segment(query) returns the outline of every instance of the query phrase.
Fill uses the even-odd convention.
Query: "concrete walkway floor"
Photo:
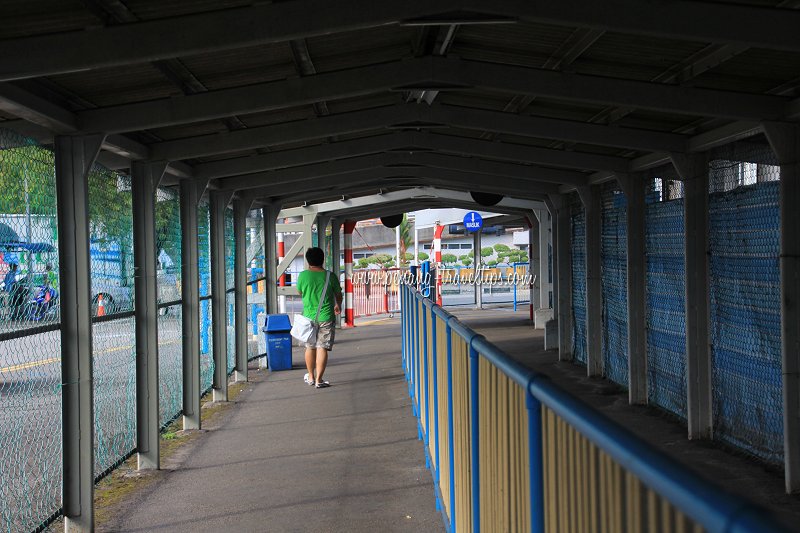
[[[401,366],[398,317],[339,332],[325,377],[332,387],[318,390],[303,384],[302,350],[294,348],[294,370],[271,373],[267,371],[254,372],[253,380],[220,422],[191,444],[185,458],[137,498],[117,509],[112,523],[103,528],[116,531],[359,532],[444,532],[443,520],[435,508],[434,492],[430,472],[426,470],[422,443],[417,440],[417,430]]]

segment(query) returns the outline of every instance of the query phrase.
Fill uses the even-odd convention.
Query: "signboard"
[[[464,216],[463,223],[466,230],[471,232],[475,232],[479,231],[482,227],[483,223],[483,219],[479,213],[474,211],[470,211]]]

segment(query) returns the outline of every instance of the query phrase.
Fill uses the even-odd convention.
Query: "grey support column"
[[[627,263],[628,359],[629,381],[629,403],[634,404],[646,404],[648,396],[647,385],[646,318],[646,288],[645,225],[645,181],[643,176],[639,174],[618,175],[618,177],[627,198]]]
[[[65,519],[64,528],[66,532],[89,532],[94,530],[94,432],[93,371],[88,193],[88,173],[100,150],[105,135],[91,135],[80,137],[55,137],[55,150],[60,294],[62,398],[62,432],[63,476],[62,507]]]
[[[709,294],[708,233],[708,163],[706,154],[687,155],[673,154],[672,161],[684,184],[685,270],[686,355],[688,433],[690,439],[710,439],[712,435],[712,422],[711,363],[709,337],[709,315],[710,309]]]
[[[554,288],[551,280],[550,267],[550,251],[551,243],[554,243],[553,236],[553,226],[551,214],[546,210],[539,210],[539,257],[538,272],[540,292],[540,308],[551,308],[554,303]]]
[[[227,352],[226,297],[224,221],[227,206],[232,196],[232,192],[215,190],[211,192],[210,218],[211,232],[211,284],[212,296],[211,300],[212,312],[213,356],[215,366],[213,380],[213,401],[228,401]]]
[[[317,228],[316,232],[317,236],[317,246],[322,249],[325,254],[326,261],[330,258],[327,249],[327,227],[330,222],[331,217],[329,216],[318,215],[316,226]]]
[[[602,351],[602,287],[601,248],[602,224],[600,187],[595,185],[583,191],[581,197],[584,204],[586,223],[586,241],[585,245],[586,265],[586,307],[587,349],[587,376],[603,376],[604,366]]]
[[[199,297],[198,204],[201,193],[205,186],[191,180],[182,180],[180,184],[180,208],[182,239],[181,244],[182,351],[183,389],[183,430],[201,429],[200,401],[201,393],[200,376]]]
[[[483,278],[481,269],[482,265],[482,260],[481,249],[482,245],[481,232],[480,230],[473,233],[473,248],[474,252],[475,274],[476,277],[474,286],[475,296],[475,305],[476,309],[482,309],[483,305]]]
[[[317,219],[317,214],[308,214],[303,216],[303,221],[304,229],[301,238],[303,242],[303,254],[305,269],[308,265],[305,259],[305,254],[310,248],[314,246],[314,236],[313,227]]]
[[[535,324],[535,313],[542,305],[540,290],[540,285],[541,281],[540,274],[540,250],[539,245],[540,239],[539,234],[541,230],[541,214],[540,210],[532,210],[528,216],[529,222],[528,256],[529,258],[529,274],[532,278],[532,282],[530,288],[530,297],[534,315],[534,326]]]
[[[781,281],[781,323],[783,390],[785,489],[788,494],[800,491],[800,211],[798,207],[800,203],[800,127],[796,124],[764,124],[765,131],[780,164],[780,213],[781,235],[780,271]]]
[[[132,194],[135,294],[136,372],[137,462],[139,470],[159,468],[159,382],[158,343],[157,258],[155,220],[155,207],[157,187],[166,169],[166,162],[147,163],[135,161],[132,166]]]
[[[238,197],[234,202],[234,228],[235,250],[234,280],[235,294],[235,322],[234,326],[235,334],[236,358],[234,380],[238,382],[248,380],[247,303],[247,292],[246,225],[247,215],[252,204],[252,199],[247,197]]]
[[[331,267],[332,275],[338,279],[341,272],[341,254],[340,231],[341,223],[336,219],[331,219]]]
[[[262,207],[262,212],[264,224],[265,281],[265,305],[267,314],[278,314],[277,282],[278,284],[277,268],[278,264],[277,251],[277,234],[276,230],[277,216],[280,206],[272,205]]]
[[[558,336],[559,360],[572,360],[573,355],[572,346],[572,317],[571,294],[572,286],[570,236],[570,211],[562,194],[557,197],[551,197],[556,213],[556,219],[555,223],[556,229],[557,264]]]

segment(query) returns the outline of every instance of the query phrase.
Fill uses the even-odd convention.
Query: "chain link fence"
[[[602,319],[603,333],[602,350],[605,376],[616,383],[627,387],[628,383],[627,307],[627,203],[625,196],[615,180],[601,186],[601,253]]]
[[[234,326],[235,322],[235,288],[234,283],[235,255],[236,251],[233,218],[233,213],[231,209],[226,209],[225,213],[224,222],[225,258],[225,298],[226,304],[225,308],[226,318],[226,340],[227,374],[230,375],[233,371],[235,367],[235,360],[236,352]]]
[[[577,193],[570,193],[569,204],[571,215],[571,237],[570,241],[572,261],[571,265],[572,285],[572,348],[574,360],[584,365],[587,365],[587,316],[586,297],[587,291],[586,264],[586,212]]]
[[[686,340],[685,289],[683,184],[677,178],[674,168],[670,165],[650,171],[647,177],[645,219],[647,357],[648,383],[648,402],[686,419]]]
[[[156,206],[157,287],[159,305],[158,320],[160,425],[163,427],[181,413],[183,405],[182,339],[181,268],[182,264],[181,243],[180,195],[177,187],[157,189]]]
[[[61,387],[57,241],[56,218],[55,161],[53,152],[12,132],[0,129],[0,531],[31,531],[58,512],[61,488]]]
[[[709,165],[709,239],[710,295],[713,417],[715,437],[769,462],[782,462],[783,448],[781,339],[780,254],[779,167],[763,135],[713,150]]]
[[[211,303],[211,274],[210,245],[210,208],[208,200],[204,199],[199,202],[198,211],[198,265],[200,289],[200,319],[201,385],[201,390],[205,392],[211,389],[213,382],[214,365],[212,348],[213,342],[211,323],[212,314]]]
[[[259,342],[262,334],[260,328],[264,325],[263,320],[259,321],[259,316],[265,312],[266,306],[265,292],[266,288],[265,279],[264,228],[261,210],[256,209],[249,212],[247,220],[247,249],[246,256],[248,268],[247,307],[248,336],[251,340],[248,344],[248,359],[254,359],[263,352],[259,347]]]

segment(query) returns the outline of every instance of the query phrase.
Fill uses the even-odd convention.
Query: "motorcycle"
[[[42,285],[35,288],[28,303],[27,318],[32,321],[41,321],[48,315],[57,313],[58,307],[58,292],[50,286]]]

